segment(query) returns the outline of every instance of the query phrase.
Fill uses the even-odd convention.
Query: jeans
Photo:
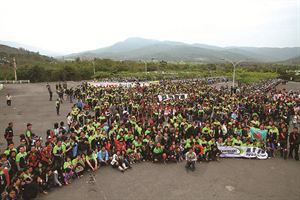
[[[190,169],[195,170],[195,161],[187,161],[186,166],[186,168],[192,168]]]
[[[299,158],[299,152],[298,154],[299,149],[299,145],[297,144],[292,144],[291,146],[290,144],[289,157],[292,158],[293,158],[293,150],[294,152],[294,156],[295,160],[297,160],[298,162]]]

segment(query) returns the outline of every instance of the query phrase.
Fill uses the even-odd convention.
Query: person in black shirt
[[[8,125],[8,126],[5,130],[5,134],[4,136],[7,142],[7,146],[11,143],[13,142],[13,135],[14,137],[13,130],[13,124],[11,121]]]
[[[294,152],[294,156],[295,160],[299,161],[299,152],[298,154],[299,148],[299,141],[300,143],[299,138],[300,136],[299,135],[298,128],[296,127],[294,127],[292,132],[290,133],[289,138],[290,148],[289,153],[289,157],[292,158],[293,158],[293,150]]]
[[[51,86],[47,83],[46,87],[47,87],[49,94],[49,101],[52,101],[53,91],[52,93]]]
[[[281,157],[284,157],[282,158],[287,159],[287,146],[288,136],[287,129],[284,127],[280,133],[279,135],[279,139],[280,151]]]

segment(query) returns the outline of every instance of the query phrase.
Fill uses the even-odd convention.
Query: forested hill
[[[22,48],[15,48],[0,44],[0,64],[4,65],[8,65],[13,62],[12,61],[13,57],[15,57],[17,64],[22,66],[25,65],[32,65],[37,64],[43,62],[49,62],[54,61],[54,59],[46,56],[41,55],[37,52],[32,52]]]

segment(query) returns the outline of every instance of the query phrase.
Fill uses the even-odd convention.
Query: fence
[[[30,83],[30,80],[17,80],[19,81],[11,80],[0,80],[0,84],[17,84]]]

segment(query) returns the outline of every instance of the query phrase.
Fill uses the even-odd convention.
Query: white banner
[[[89,82],[87,83],[95,87],[121,87],[119,86],[126,87],[133,87],[137,86],[138,83],[141,86],[147,86],[147,87],[151,85],[155,85],[159,84],[159,81],[155,81],[141,82],[135,83],[137,82],[107,82],[103,81],[105,82]]]
[[[260,148],[254,147],[236,146],[218,146],[218,148],[221,152],[221,153],[220,157],[229,158],[250,158],[267,159],[268,157],[268,155],[266,151]]]
[[[161,101],[173,100],[177,100],[180,99],[178,100],[186,99],[188,98],[188,94],[176,94],[174,95],[158,95],[158,100]]]

